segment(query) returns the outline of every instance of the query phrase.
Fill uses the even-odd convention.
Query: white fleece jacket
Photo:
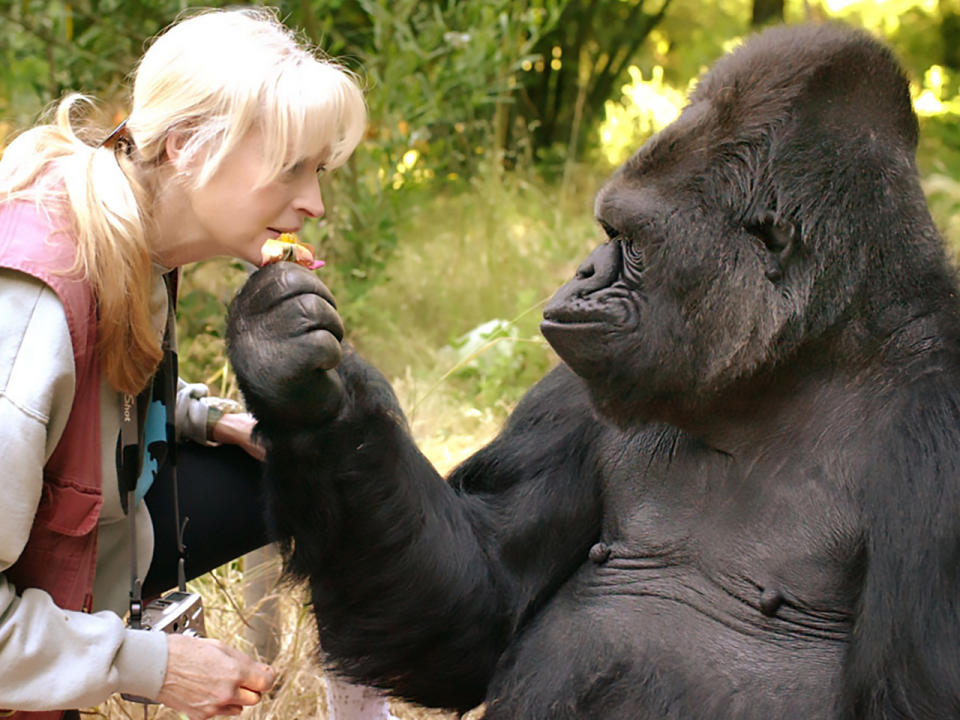
[[[1,574],[17,560],[27,541],[40,498],[43,466],[59,442],[71,407],[75,386],[73,352],[64,310],[55,292],[41,281],[18,271],[0,269],[0,524],[0,708],[28,710],[79,708],[96,705],[118,691],[154,698],[160,690],[166,670],[167,650],[165,634],[126,629],[120,616],[125,613],[129,589],[129,529],[121,508],[114,457],[119,428],[119,395],[104,381],[101,386],[102,487],[104,499],[98,532],[98,562],[94,588],[94,614],[60,610],[47,593],[33,588],[20,594]],[[137,507],[138,565],[141,578],[146,574],[153,548],[152,523],[143,502]],[[154,282],[153,317],[159,334],[166,317],[165,288],[158,274]],[[200,428],[187,430],[190,436],[205,432],[205,412],[195,409],[177,415],[196,420]],[[180,402],[200,402],[187,393],[180,393]]]

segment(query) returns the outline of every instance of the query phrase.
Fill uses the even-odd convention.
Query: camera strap
[[[137,565],[136,507],[158,475],[161,465],[169,465],[172,484],[174,515],[178,552],[178,585],[181,592],[186,589],[183,535],[186,519],[182,525],[180,519],[176,462],[175,406],[178,375],[178,363],[176,333],[176,306],[178,271],[174,269],[163,276],[168,301],[167,319],[162,345],[163,355],[156,373],[137,397],[125,393],[121,397],[120,432],[117,456],[118,480],[122,506],[127,515],[130,535],[130,606],[129,627],[141,629],[143,607],[142,584]]]

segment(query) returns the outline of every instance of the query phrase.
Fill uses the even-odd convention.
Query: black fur
[[[499,437],[442,480],[412,444],[393,393],[384,379],[349,350],[330,380],[328,336],[315,339],[325,361],[312,371],[300,324],[271,315],[269,269],[240,293],[230,315],[231,356],[267,446],[272,513],[286,542],[288,570],[309,583],[325,655],[344,674],[425,704],[465,710],[486,701],[488,720],[589,719],[622,720],[933,719],[960,717],[960,359],[957,288],[919,185],[913,158],[918,130],[904,75],[888,50],[862,32],[822,26],[771,29],[721,60],[699,84],[681,118],[650,141],[614,175],[595,201],[598,219],[609,236],[547,307],[542,331],[565,361],[525,396]],[[290,297],[288,281],[278,303],[296,302],[308,319],[339,334],[328,313]],[[290,400],[315,385],[324,402]]]

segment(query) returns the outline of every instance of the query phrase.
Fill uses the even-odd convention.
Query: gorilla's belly
[[[593,718],[608,720],[698,720],[802,718],[831,718],[837,690],[846,629],[842,626],[813,628],[801,618],[769,617],[743,603],[725,589],[687,571],[669,567],[638,567],[638,563],[613,560],[602,565],[587,564],[537,616],[502,661],[489,691],[486,720]]]

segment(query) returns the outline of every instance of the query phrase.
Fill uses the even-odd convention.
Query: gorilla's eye
[[[611,225],[602,220],[598,220],[599,223],[607,236],[608,240],[612,241],[620,238],[622,234],[618,230]]]

